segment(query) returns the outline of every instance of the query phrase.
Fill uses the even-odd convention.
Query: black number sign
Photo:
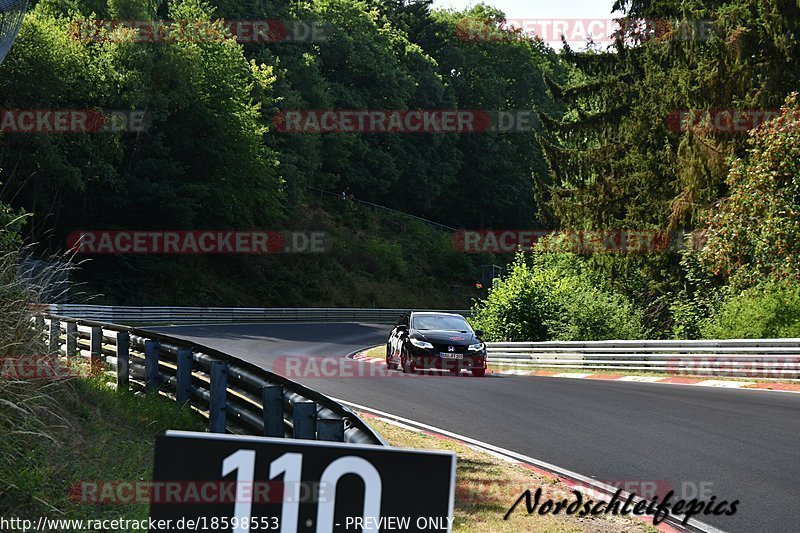
[[[171,431],[157,439],[150,511],[151,526],[159,531],[207,530],[246,533],[251,531],[304,532],[451,531],[456,457],[454,453],[408,450],[376,446]]]

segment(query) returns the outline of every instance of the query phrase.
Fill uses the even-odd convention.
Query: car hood
[[[412,336],[426,341],[431,343],[456,345],[461,346],[468,345],[480,342],[473,333],[464,333],[449,331],[425,330],[426,331],[415,330]]]

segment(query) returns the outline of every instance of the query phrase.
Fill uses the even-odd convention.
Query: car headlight
[[[484,347],[484,343],[475,343],[477,344],[472,344],[468,347],[468,351],[482,351]]]
[[[418,348],[425,349],[433,349],[433,345],[429,342],[423,341],[417,339],[411,338],[410,341],[412,345]]]

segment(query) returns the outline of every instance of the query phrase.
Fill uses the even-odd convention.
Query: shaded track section
[[[633,481],[656,481],[690,497],[740,500],[736,516],[697,516],[700,520],[727,531],[796,531],[794,508],[800,497],[800,395],[651,384],[494,375],[482,378],[439,376],[405,376],[395,371],[383,377],[290,377],[323,393],[468,436],[551,463],[606,482]],[[357,349],[386,342],[389,326],[360,324],[250,324],[236,325],[152,328],[227,352],[269,370],[285,356],[343,357]]]

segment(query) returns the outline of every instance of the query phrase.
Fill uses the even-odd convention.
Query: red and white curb
[[[748,390],[796,393],[800,393],[800,384],[751,381],[743,381],[712,379],[700,377],[689,377],[667,376],[663,377],[608,374],[582,373],[543,371],[511,370],[500,370],[492,373],[504,375],[531,376],[574,379],[581,379],[664,384]]]
[[[363,352],[356,353],[353,357],[354,360],[356,360],[372,364],[385,364],[385,358],[380,358],[370,357],[366,355],[366,351],[361,351]]]
[[[555,378],[580,379],[664,384],[733,389],[793,393],[800,394],[800,384],[751,381],[742,381],[711,379],[699,377],[685,377],[671,376],[667,377],[626,375],[615,374],[564,372],[528,370],[491,370],[491,361],[488,374],[523,376],[531,376]],[[384,365],[386,359],[373,357],[366,355],[367,351],[363,351],[354,355],[353,359],[369,364]]]
[[[597,499],[610,497],[617,492],[618,488],[546,462],[487,443],[433,426],[336,398],[331,399],[352,409],[365,419],[373,418],[413,432],[424,434],[439,439],[458,443],[480,452],[486,453],[498,459],[555,479],[572,490],[576,490],[589,497]],[[689,519],[686,526],[680,525],[684,515],[672,515],[664,521],[654,527],[650,516],[632,516],[632,518],[644,521],[649,525],[662,532],[673,532],[696,531],[706,533],[724,533],[723,531],[693,518]],[[621,499],[628,499],[629,493],[622,491]],[[642,498],[634,498],[633,502],[638,502]]]

